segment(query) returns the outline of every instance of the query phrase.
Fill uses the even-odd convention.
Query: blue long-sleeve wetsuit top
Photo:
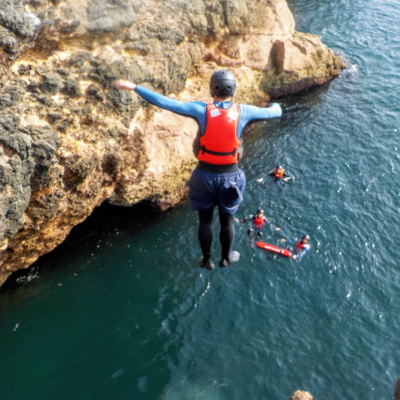
[[[159,107],[180,115],[194,118],[199,124],[202,136],[205,132],[206,124],[206,109],[207,103],[199,102],[184,102],[166,97],[160,94],[151,91],[140,86],[136,86],[135,91],[144,99],[150,103]],[[272,103],[271,107],[265,108],[256,107],[256,106],[240,104],[240,114],[237,131],[238,138],[240,138],[243,130],[246,125],[253,122],[259,121],[282,116],[282,110],[278,103]],[[213,102],[219,108],[228,109],[231,105],[231,101],[226,101],[222,102]]]

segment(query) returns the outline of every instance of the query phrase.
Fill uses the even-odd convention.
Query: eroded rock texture
[[[0,0],[0,254],[0,284],[15,270],[26,267],[61,243],[72,228],[84,220],[96,206],[108,199],[112,204],[128,206],[145,199],[151,200],[160,210],[172,206],[184,198],[186,182],[195,162],[191,152],[192,141],[197,130],[195,122],[149,106],[134,93],[112,89],[112,83],[119,78],[125,78],[167,95],[186,100],[209,100],[208,85],[210,74],[220,67],[232,69],[238,80],[237,101],[262,105],[268,99],[323,83],[340,73],[343,65],[321,42],[317,36],[296,32],[293,19],[285,0],[12,0]]]

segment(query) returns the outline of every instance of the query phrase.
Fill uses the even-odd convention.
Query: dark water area
[[[261,206],[281,231],[266,229],[265,240],[276,245],[283,238],[295,239],[308,232],[313,249],[300,261],[271,256],[248,244],[247,225],[236,225],[235,248],[241,251],[241,260],[235,266],[210,272],[198,269],[197,217],[186,202],[167,213],[154,214],[146,203],[126,210],[105,205],[96,211],[88,221],[75,229],[61,247],[43,258],[29,270],[9,280],[0,293],[0,399],[99,399],[197,399],[201,400],[286,399],[297,389],[309,390],[317,400],[357,399],[392,400],[394,386],[400,371],[400,298],[399,249],[400,172],[398,88],[400,84],[400,3],[393,1],[288,1],[299,30],[316,34],[347,61],[349,68],[330,84],[279,100],[284,108],[283,118],[261,124],[247,136],[242,167],[248,179],[245,200],[237,215],[241,219]],[[279,162],[295,177],[282,191],[276,184],[261,186],[257,181]],[[214,261],[219,259],[219,240],[214,241]],[[215,240],[219,236],[215,220]]]

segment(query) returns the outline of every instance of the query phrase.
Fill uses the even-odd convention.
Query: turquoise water
[[[400,3],[392,1],[289,1],[299,30],[319,34],[325,43],[347,60],[349,68],[330,84],[281,100],[285,116],[257,127],[246,138],[246,156],[242,165],[249,183],[238,217],[248,215],[261,205],[281,231],[266,230],[266,240],[275,244],[282,238],[298,238],[304,233],[311,235],[312,251],[301,261],[270,257],[247,243],[246,226],[237,226],[235,248],[241,250],[241,262],[225,270],[205,271],[195,266],[199,253],[196,235],[197,218],[186,203],[168,212],[155,216],[145,204],[128,209],[101,206],[85,224],[76,228],[61,247],[35,264],[29,271],[12,278],[0,292],[0,399],[52,400],[57,399],[159,399],[178,400],[287,399],[297,389],[308,390],[319,400],[392,399],[395,381],[400,373],[400,302],[399,245],[400,169],[398,88],[400,84]],[[296,177],[282,192],[276,185],[260,186],[256,181],[279,162]],[[219,247],[216,240],[214,258],[217,262]]]

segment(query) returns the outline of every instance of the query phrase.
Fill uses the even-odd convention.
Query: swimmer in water
[[[310,237],[309,235],[305,235],[299,240],[293,240],[281,239],[282,244],[283,243],[285,242],[290,243],[296,243],[296,244],[293,249],[289,249],[292,251],[294,260],[295,259],[300,259],[307,254],[311,247],[310,241]]]
[[[291,175],[287,174],[284,169],[281,165],[277,165],[274,170],[270,171],[268,174],[268,176],[272,177],[274,182],[279,186],[280,190],[284,191],[284,183],[286,183],[292,180],[293,179]],[[264,187],[268,187],[270,183],[266,183],[268,182],[264,180],[264,177],[260,177],[262,178],[256,180]]]
[[[269,173],[269,175],[274,177],[275,179],[275,181],[279,181],[288,182],[293,178],[291,176],[287,174],[281,165],[277,165],[274,170]]]
[[[264,215],[264,210],[262,209],[258,209],[257,212],[256,216],[250,215],[250,216],[243,219],[242,220],[236,219],[236,221],[242,223],[242,222],[246,222],[250,220],[253,220],[253,227],[250,227],[247,232],[249,236],[255,235],[259,237],[263,237],[263,227],[265,222],[269,224],[272,228],[276,230],[280,230],[280,228],[275,227]]]

